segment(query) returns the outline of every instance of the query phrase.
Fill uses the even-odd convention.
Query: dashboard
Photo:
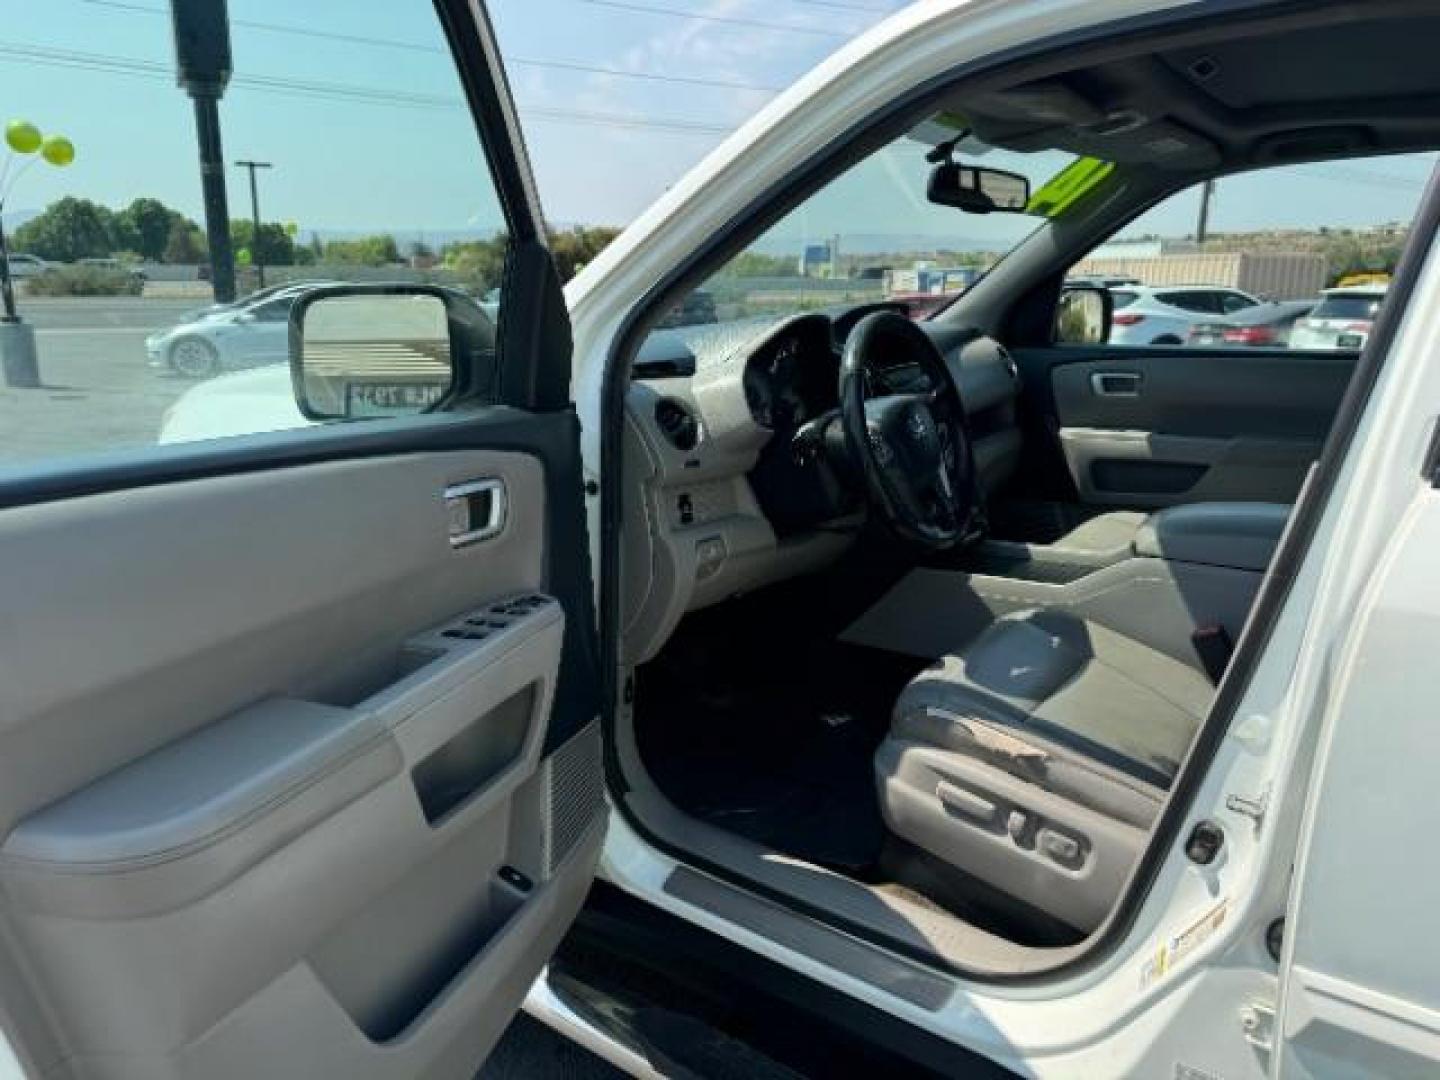
[[[656,330],[638,356],[628,391],[623,461],[626,496],[623,508],[625,621],[622,648],[628,662],[642,662],[657,651],[684,613],[823,566],[843,555],[865,521],[864,496],[857,479],[827,455],[802,452],[807,427],[837,410],[840,361],[846,336],[863,315],[886,305],[866,305],[836,314],[810,313],[785,319],[752,320]],[[967,412],[981,485],[990,490],[1004,482],[1019,460],[1020,436],[1015,417],[1019,375],[1002,345],[976,331],[921,324],[939,348]],[[918,365],[882,366],[871,373],[873,392],[911,392],[927,388],[930,379]]]
[[[772,432],[792,431],[835,407],[840,363],[839,354],[829,320],[818,318],[803,318],[783,327],[753,350],[746,359],[741,381],[746,403],[756,424]]]

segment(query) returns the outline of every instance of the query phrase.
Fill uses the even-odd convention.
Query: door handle
[[[484,479],[448,486],[443,493],[446,515],[448,540],[452,548],[464,547],[487,539],[500,533],[504,527],[508,510],[506,489],[503,481],[496,479]]]
[[[1097,372],[1090,376],[1092,390],[1097,396],[1114,397],[1139,397],[1142,376],[1134,372]]]

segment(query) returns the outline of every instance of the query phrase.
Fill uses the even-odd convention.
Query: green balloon
[[[34,124],[24,120],[16,119],[8,122],[5,134],[6,142],[13,151],[22,154],[31,154],[42,146],[42,134]]]
[[[75,149],[70,140],[62,136],[52,136],[45,137],[41,144],[40,151],[43,158],[53,166],[62,167],[67,166],[72,163],[75,157]]]

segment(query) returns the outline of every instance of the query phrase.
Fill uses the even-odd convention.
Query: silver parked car
[[[40,275],[51,268],[51,264],[35,255],[23,253],[10,253],[8,257],[10,275],[12,279],[19,280]]]
[[[295,298],[307,290],[336,282],[306,281],[273,286],[231,303],[216,304],[184,315],[177,324],[145,339],[150,367],[190,378],[204,378],[227,371],[286,361],[288,357],[288,317]]]

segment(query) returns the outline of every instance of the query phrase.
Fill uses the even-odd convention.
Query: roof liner
[[[1266,30],[1255,20],[1228,19],[1203,35],[1187,34],[1183,45],[1156,50],[1152,40],[1140,52],[1018,84],[965,90],[951,107],[968,118],[978,138],[1017,151],[1057,149],[1118,162],[1191,172],[1221,172],[1250,166],[1440,148],[1440,67],[1434,49],[1440,38],[1438,5],[1374,0],[1367,4],[1315,4],[1313,25]]]

